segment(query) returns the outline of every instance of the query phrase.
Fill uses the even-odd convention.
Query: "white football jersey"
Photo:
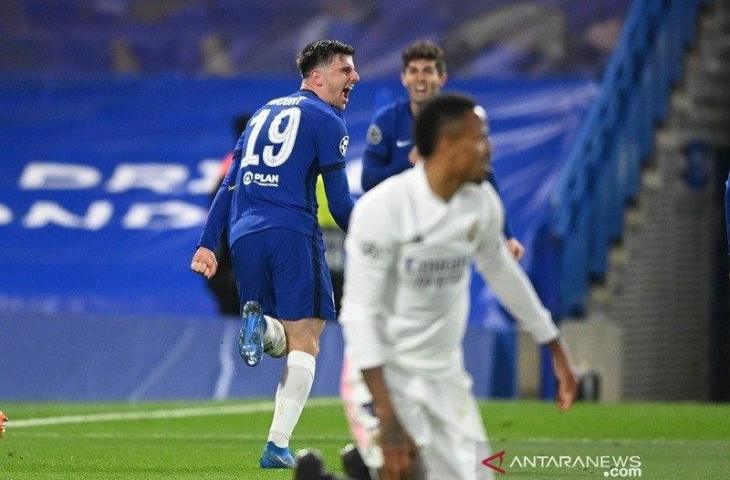
[[[501,202],[491,185],[465,184],[447,201],[436,195],[429,186],[423,165],[418,166],[387,180],[360,198],[353,211],[345,244],[347,259],[341,317],[349,359],[361,369],[389,364],[430,376],[448,375],[463,366],[462,341],[468,316],[470,271],[473,260],[502,303],[533,336],[538,343],[545,343],[557,337],[557,330],[548,311],[543,307],[525,274],[507,250],[502,232],[503,218]]]

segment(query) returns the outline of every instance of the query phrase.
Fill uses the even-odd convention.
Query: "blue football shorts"
[[[336,320],[332,282],[325,257],[325,247],[321,238],[314,238],[293,230],[278,228],[271,228],[265,230],[244,235],[235,241],[230,250],[241,304],[253,300],[260,304],[264,313],[280,320],[298,320],[306,318],[321,318],[327,320]]]

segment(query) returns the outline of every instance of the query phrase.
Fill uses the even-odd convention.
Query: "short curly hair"
[[[420,59],[433,60],[436,62],[436,68],[440,75],[444,75],[446,72],[446,65],[444,52],[436,43],[425,40],[414,42],[402,52],[401,56],[403,64],[403,71],[405,71],[411,61]]]

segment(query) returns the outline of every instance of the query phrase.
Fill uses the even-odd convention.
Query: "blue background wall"
[[[269,99],[297,89],[298,80],[216,80],[164,76],[155,78],[70,77],[47,79],[18,75],[0,76],[0,363],[0,398],[125,398],[134,397],[205,396],[212,378],[216,378],[217,348],[222,328],[202,279],[189,271],[189,262],[199,235],[218,161],[233,145],[230,120],[241,111],[252,111]],[[471,92],[487,108],[491,121],[495,168],[513,230],[528,248],[523,264],[549,306],[555,293],[550,240],[547,228],[550,195],[567,150],[597,90],[592,80],[576,79],[453,81],[447,88]],[[351,138],[348,171],[354,191],[359,191],[359,164],[368,123],[376,108],[403,94],[398,82],[363,82],[355,88],[346,116]],[[473,374],[482,375],[478,392],[489,395],[494,386],[479,368],[493,364],[496,331],[511,335],[512,325],[480,278],[474,280],[470,321],[486,341],[474,351]],[[340,341],[334,327],[325,341],[322,365],[339,365]],[[334,393],[339,370],[324,374],[321,367],[315,393]],[[149,377],[156,365],[171,361],[181,372],[171,379]],[[156,169],[127,184],[123,173],[145,166]],[[231,393],[245,395],[266,394],[244,382]],[[75,176],[51,175],[53,169],[77,166]],[[181,359],[169,359],[181,341],[190,342]],[[177,178],[162,184],[149,181],[179,174]],[[506,392],[514,390],[508,375]]]

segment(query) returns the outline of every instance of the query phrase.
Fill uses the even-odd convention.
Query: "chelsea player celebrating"
[[[417,41],[406,48],[402,53],[402,65],[401,82],[408,93],[408,98],[394,102],[377,112],[367,132],[367,147],[364,154],[361,181],[363,191],[368,191],[387,178],[404,171],[413,166],[418,155],[411,138],[413,120],[424,102],[437,95],[446,83],[448,77],[443,50],[435,43],[428,41]],[[505,221],[504,230],[508,249],[518,261],[524,254],[524,246],[513,236],[509,226],[509,222]],[[490,169],[486,179],[500,193],[495,177]]]
[[[264,352],[276,357],[287,355],[287,364],[277,390],[275,411],[267,442],[260,460],[261,468],[292,468],[295,464],[288,442],[312,387],[320,337],[325,321],[336,318],[330,274],[325,260],[322,236],[317,220],[316,177],[322,174],[330,210],[339,227],[346,231],[353,204],[344,169],[349,138],[342,115],[354,84],[360,79],[353,62],[354,48],[338,41],[324,40],[308,44],[296,60],[303,79],[300,91],[287,96],[271,100],[253,115],[236,146],[233,163],[212,204],[206,224],[191,264],[192,270],[210,278],[216,273],[217,265],[214,252],[224,227],[228,225],[230,247],[240,300],[243,305],[239,352],[248,366],[258,365]]]

